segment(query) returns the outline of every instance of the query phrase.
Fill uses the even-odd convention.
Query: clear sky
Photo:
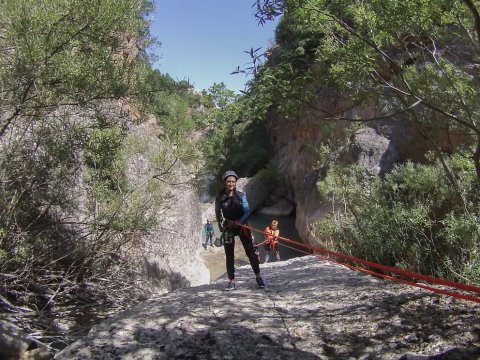
[[[245,82],[249,79],[243,74],[230,75],[238,66],[245,67],[250,61],[250,56],[243,52],[261,47],[264,51],[274,43],[275,23],[270,22],[262,26],[258,24],[254,15],[253,0],[155,0],[156,8],[150,30],[161,44],[152,51],[160,58],[155,62],[154,67],[164,74],[168,74],[176,80],[189,80],[197,90],[207,89],[214,83],[224,82],[228,89],[236,91],[243,90]]]

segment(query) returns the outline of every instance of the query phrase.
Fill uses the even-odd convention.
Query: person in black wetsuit
[[[246,195],[243,192],[236,190],[236,182],[238,177],[235,172],[230,170],[225,172],[222,177],[224,188],[220,192],[215,201],[215,210],[216,218],[220,229],[226,239],[224,247],[226,258],[226,266],[229,282],[225,290],[229,291],[235,289],[235,277],[234,256],[235,236],[239,237],[249,261],[256,278],[257,286],[261,288],[265,287],[264,282],[260,275],[260,269],[258,260],[250,230],[239,226],[246,224],[250,211]]]

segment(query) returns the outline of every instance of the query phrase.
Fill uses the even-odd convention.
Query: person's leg
[[[257,288],[264,288],[265,284],[260,274],[260,270],[258,257],[256,255],[254,246],[251,237],[247,237],[243,234],[240,234],[240,239],[244,248],[246,254],[249,259],[251,266],[256,278]]]
[[[277,261],[280,261],[280,255],[279,251],[278,244],[276,243],[273,248]]]
[[[265,263],[268,263],[269,262],[270,254],[271,246],[269,245],[265,245]]]
[[[245,235],[241,234],[239,236],[243,246],[246,254],[248,258],[253,271],[255,275],[259,275],[260,273],[259,263],[258,258],[255,252],[255,247],[254,247],[252,239],[244,236]]]
[[[256,243],[254,241],[253,245],[255,250],[255,254],[257,258],[257,262],[260,264],[261,263],[260,260],[260,252],[258,247]]]
[[[226,243],[224,245],[225,254],[226,258],[226,267],[228,278],[230,281],[234,280],[234,249],[235,241],[233,240],[232,242]]]

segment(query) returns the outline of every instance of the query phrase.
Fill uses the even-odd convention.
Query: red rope
[[[266,243],[266,240],[261,243],[259,244],[254,244],[254,247],[259,247]]]
[[[358,263],[377,269],[402,275],[410,278],[423,280],[427,282],[446,286],[461,290],[480,293],[480,287],[456,282],[417,273],[410,272],[399,268],[391,267],[335,252],[320,247],[316,247],[286,238],[277,235],[278,239],[301,246],[310,250],[310,252],[294,248],[285,244],[279,242],[280,245],[305,254],[310,255],[359,271],[375,276],[405,284],[421,288],[445,295],[480,303],[480,297],[469,295],[447,290],[437,288],[407,280],[400,279],[396,277],[380,273],[340,262],[332,259],[328,257],[312,253],[314,250],[328,255]],[[238,225],[243,227],[267,235],[264,231],[245,225]],[[263,243],[256,246],[263,245]]]
[[[405,284],[424,289],[434,292],[458,298],[480,303],[480,298],[473,296],[436,288],[426,285],[405,280],[384,274],[378,273],[370,270],[339,262],[322,255],[314,254],[294,248],[290,246],[280,243],[280,245],[305,254],[308,255],[312,255],[321,259],[340,265],[350,268],[350,269],[360,271],[370,275]]]

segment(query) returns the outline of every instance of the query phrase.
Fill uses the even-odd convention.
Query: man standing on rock
[[[210,246],[213,246],[213,237],[215,236],[214,231],[213,225],[209,219],[207,219],[207,222],[204,227],[205,237],[206,239],[204,245],[204,247],[206,250],[208,243],[210,243]]]
[[[234,256],[235,236],[239,236],[253,271],[256,277],[257,286],[260,288],[266,287],[260,275],[260,270],[258,258],[256,254],[252,236],[249,229],[239,226],[240,225],[245,225],[250,212],[246,194],[235,189],[238,176],[234,171],[229,170],[224,173],[222,177],[224,187],[220,192],[215,201],[215,212],[220,231],[223,233],[225,238],[224,247],[226,258],[226,268],[229,282],[225,290],[229,291],[235,289],[235,277]]]

